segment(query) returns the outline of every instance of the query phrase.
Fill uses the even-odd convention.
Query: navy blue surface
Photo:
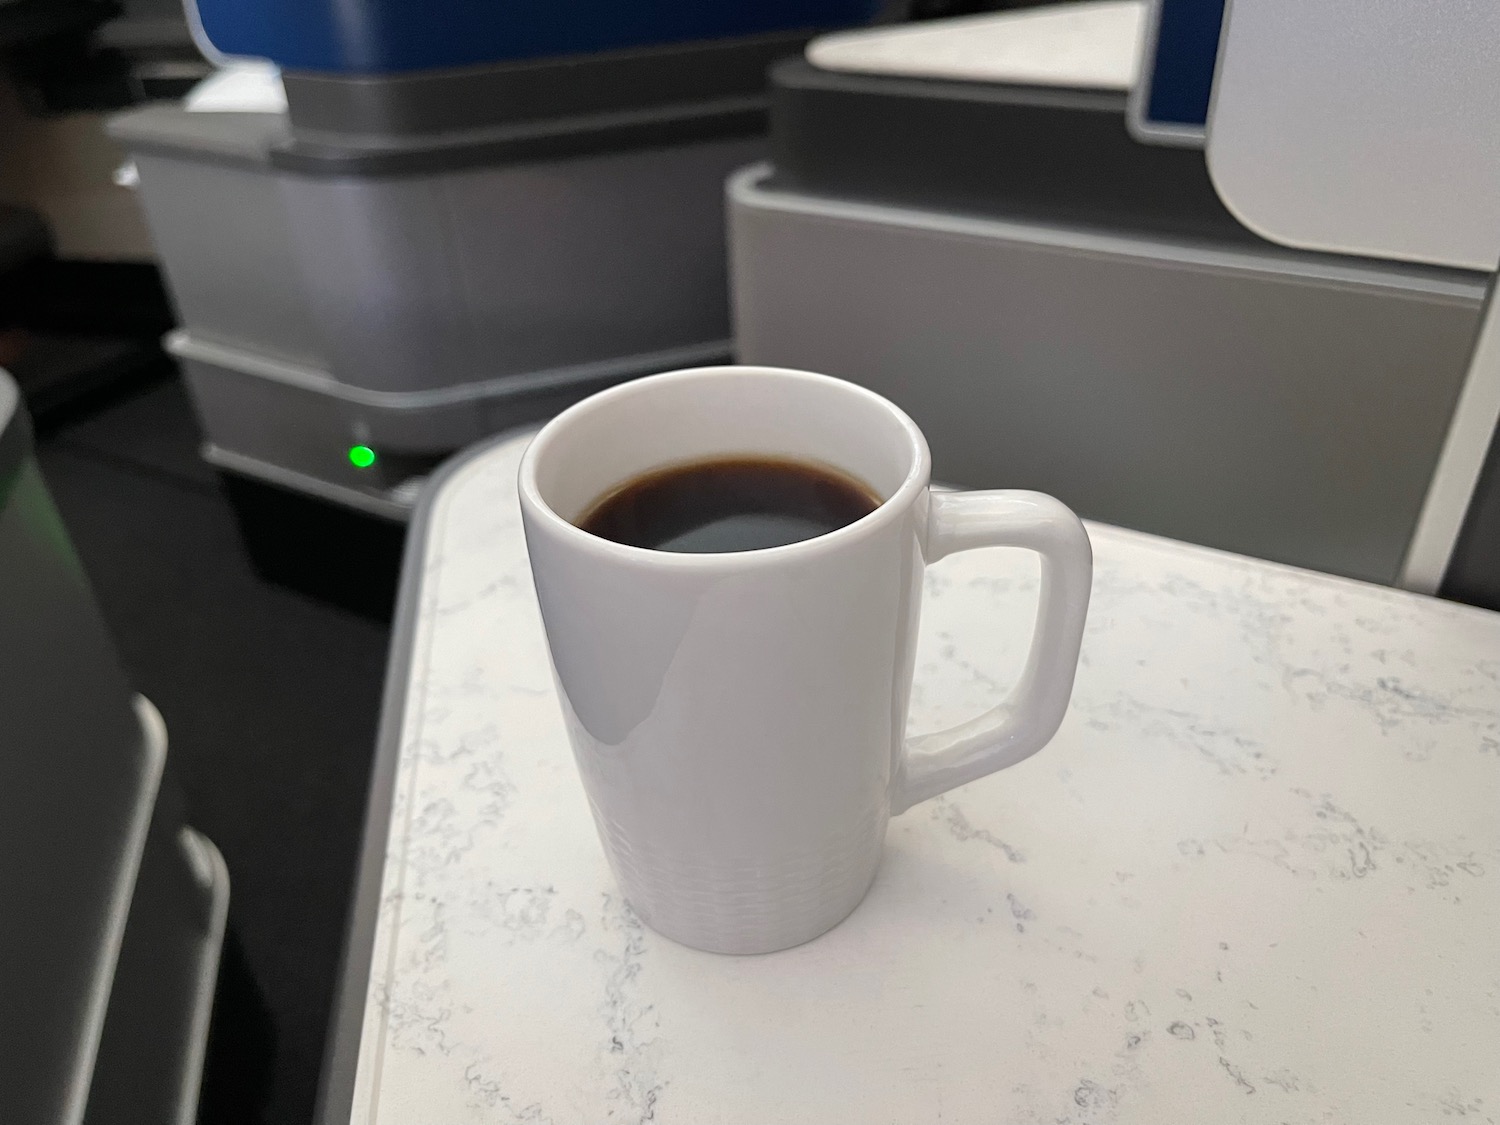
[[[1146,115],[1149,121],[1163,124],[1199,126],[1206,124],[1225,0],[1161,0],[1156,55],[1152,62],[1150,93]]]
[[[388,73],[519,59],[582,54],[633,47],[744,36],[783,30],[828,28],[867,22],[876,12],[880,0],[196,0],[203,27],[213,45],[226,54],[268,58],[288,69],[361,73]]]

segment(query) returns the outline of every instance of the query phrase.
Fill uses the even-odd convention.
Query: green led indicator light
[[[358,468],[367,468],[373,466],[378,458],[373,449],[365,445],[354,445],[348,449],[348,458],[351,464]]]

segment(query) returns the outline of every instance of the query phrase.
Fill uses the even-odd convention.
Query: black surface
[[[265,582],[256,575],[243,550],[232,510],[197,458],[198,437],[184,393],[174,378],[164,378],[39,432],[40,467],[80,555],[133,686],[157,704],[169,727],[169,759],[185,793],[187,821],[217,843],[230,869],[232,939],[226,958],[205,1085],[205,1121],[304,1123],[311,1119],[366,797],[386,651],[387,629],[375,622]]]
[[[193,44],[182,15],[126,13],[118,0],[14,0],[0,4],[0,61],[29,111],[38,114],[108,111],[146,100],[181,97],[210,70]]]
[[[57,259],[48,262],[35,279],[36,287],[26,319],[27,326],[37,331],[89,335],[106,335],[156,341],[176,324],[160,271],[154,264]]]
[[[1442,596],[1489,609],[1500,610],[1500,428],[1493,437],[1462,529],[1440,591]]]
[[[174,323],[160,272],[151,264],[60,260],[44,254],[0,281],[0,329],[22,329],[20,355],[10,361],[10,371],[22,388],[29,410],[40,426],[56,425],[69,416],[86,413],[121,388],[152,378],[165,362],[158,340]]]
[[[387,624],[393,612],[406,528],[402,523],[369,516],[341,506],[226,472],[221,477],[221,485],[238,519],[242,541],[253,566],[263,578]]]
[[[49,41],[58,37],[91,30],[119,13],[120,5],[112,0],[13,0],[0,6],[0,51],[8,51]]]
[[[91,402],[116,396],[121,388],[151,379],[163,361],[161,349],[156,342],[104,336],[67,336],[27,333],[22,355],[8,368],[22,388],[30,411],[40,424],[49,425],[88,410]]]
[[[260,988],[232,918],[221,953],[200,1096],[198,1122],[202,1125],[268,1125],[273,1122],[308,1120],[299,1111],[304,1075],[288,1066],[286,1055],[277,1056],[276,1020]],[[283,1089],[273,1101],[273,1091],[278,1081]],[[234,893],[231,873],[231,898]]]
[[[14,268],[0,276],[0,326],[18,325],[34,332],[71,335],[120,337],[153,342],[174,326],[174,318],[159,269],[150,263],[102,262],[54,258],[46,241],[39,242],[35,227],[16,231]]]
[[[56,113],[123,106],[133,100],[128,61],[117,52],[100,49],[92,37],[95,29],[121,12],[121,4],[109,0],[15,0],[0,6],[0,61],[27,108],[36,113]]]
[[[184,387],[177,381],[174,364],[161,358],[154,367],[129,383],[119,384],[60,406],[50,417],[37,420],[48,448],[67,448],[82,452],[118,471],[155,477],[160,483],[193,488],[211,497],[216,484],[216,472],[199,457],[200,431]]]
[[[0,314],[5,310],[4,301],[12,294],[2,285],[12,271],[34,260],[50,257],[52,250],[51,234],[44,220],[31,210],[0,203]]]
[[[817,195],[997,217],[1100,226],[1118,230],[1205,237],[1224,243],[1263,244],[1226,211],[1210,183],[1202,151],[1140,144],[1126,132],[1124,93],[844,74],[820,70],[799,59],[779,63],[771,71],[771,136],[775,175],[768,186]]]
[[[25,326],[39,275],[51,258],[53,250],[50,230],[40,216],[27,209],[0,204],[0,334]]]

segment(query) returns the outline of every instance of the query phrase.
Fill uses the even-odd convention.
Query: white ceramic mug
[[[571,742],[604,849],[627,900],[645,923],[685,945],[718,952],[769,952],[811,940],[843,920],[863,898],[877,870],[888,818],[921,801],[1025,759],[1053,737],[1070,697],[1090,590],[1092,549],[1081,521],[1055,498],[1027,491],[940,492],[930,489],[930,455],[924,436],[900,409],[868,390],[826,376],[774,368],[722,367],[671,372],[615,386],[560,413],[533,441],[519,469],[521,506],[533,573]],[[868,484],[884,502],[863,519],[815,538],[771,549],[719,554],[674,553],[618,544],[573,525],[608,490],[650,470],[700,458],[737,454],[773,455],[824,462]],[[1026,547],[1041,555],[1040,602],[1033,645],[1019,684],[1000,706],[948,731],[905,737],[924,566],[958,550],[992,546]]]

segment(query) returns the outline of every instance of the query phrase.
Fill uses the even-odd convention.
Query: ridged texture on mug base
[[[849,915],[865,895],[879,865],[887,816],[875,811],[853,831],[826,839],[818,849],[764,863],[720,865],[689,862],[635,845],[595,809],[595,818],[604,848],[624,894],[641,920],[663,935],[690,947],[712,952],[740,954],[767,953],[802,944],[826,932]]]

